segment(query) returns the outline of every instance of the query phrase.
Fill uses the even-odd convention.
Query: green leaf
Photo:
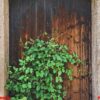
[[[74,52],[72,53],[73,57],[78,58],[78,55]]]
[[[63,100],[61,96],[58,96],[58,100]]]
[[[27,85],[26,84],[22,84],[22,88],[27,88]]]
[[[38,71],[36,71],[36,76],[39,77],[40,76],[40,72]]]
[[[28,88],[32,88],[32,86],[30,82],[28,84]]]
[[[62,73],[62,71],[58,71],[58,72],[59,77]]]
[[[63,82],[62,77],[56,77],[56,82],[59,83],[57,82],[62,82],[62,80]]]
[[[36,91],[39,91],[40,90],[40,86],[37,86],[36,89]]]
[[[62,89],[62,85],[59,84],[57,87],[59,88],[57,89]]]

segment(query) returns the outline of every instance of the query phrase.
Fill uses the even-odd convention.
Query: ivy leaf
[[[36,72],[36,77],[39,77],[40,75],[40,74],[37,70]]]
[[[40,90],[40,86],[37,86],[36,89],[36,91],[39,91]]]
[[[62,85],[59,84],[57,87],[59,88],[57,89],[62,89]]]
[[[58,72],[59,77],[62,73],[62,71],[58,71]]]
[[[56,77],[56,82],[59,83],[57,82],[62,82],[62,80],[63,82],[62,77]]]
[[[58,100],[63,100],[61,96],[58,96]]]
[[[74,52],[72,53],[73,57],[78,58],[78,55]]]
[[[22,84],[22,88],[24,89],[28,87],[27,86],[26,84]]]
[[[28,84],[28,88],[32,88],[32,86],[30,82]]]

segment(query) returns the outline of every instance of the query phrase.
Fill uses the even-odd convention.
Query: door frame
[[[100,74],[99,76],[100,70],[100,52],[99,54],[100,50],[100,34],[99,36],[100,30],[100,11],[99,13],[100,9],[100,0],[91,0],[91,12],[92,20],[91,18],[92,22],[91,20],[92,24],[92,28],[91,26],[92,30],[92,90],[93,100],[97,100],[97,98],[100,94]],[[2,96],[6,95],[6,90],[4,86],[6,82],[7,76],[7,67],[9,64],[9,0],[0,0],[0,47],[1,45],[0,52],[0,69],[1,67],[0,74],[0,96]]]

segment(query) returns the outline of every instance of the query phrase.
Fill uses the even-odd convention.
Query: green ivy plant
[[[30,39],[32,40],[26,42],[24,47],[24,51],[23,52],[24,58],[19,60],[19,66],[15,67],[13,66],[9,67],[8,71],[9,77],[7,81],[6,88],[10,91],[10,95],[12,98],[12,100],[63,100],[63,99],[66,94],[63,88],[63,84],[64,78],[63,80],[63,75],[66,75],[71,81],[72,79],[72,69],[67,66],[69,62],[70,63],[74,65],[74,64],[78,64],[81,62],[76,53],[71,53],[70,55],[68,47],[65,45],[61,45],[53,41],[52,39],[48,41],[41,40],[39,39],[34,40]]]

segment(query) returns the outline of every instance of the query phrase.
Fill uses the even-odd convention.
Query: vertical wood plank
[[[37,0],[33,2],[33,0],[10,0],[10,12],[10,44],[11,47],[10,52],[11,57],[10,61],[15,64],[17,63],[11,61],[17,61],[19,53],[15,50],[19,50],[19,44],[20,40],[24,40],[25,41],[30,37],[36,38],[36,36],[40,36],[44,32],[48,32],[50,36],[54,37],[58,43],[68,45],[70,49],[70,53],[74,51],[75,51],[84,62],[84,65],[79,66],[77,67],[70,64],[67,65],[75,70],[74,71],[73,75],[74,79],[71,83],[64,75],[64,81],[63,86],[64,90],[68,91],[68,95],[63,99],[68,100],[89,100],[90,98],[91,91],[90,82],[90,78],[92,77],[88,77],[89,71],[91,72],[91,26],[90,24],[91,20],[89,16],[91,16],[91,13],[90,8],[91,8],[89,0]],[[79,72],[80,69],[80,74]]]

